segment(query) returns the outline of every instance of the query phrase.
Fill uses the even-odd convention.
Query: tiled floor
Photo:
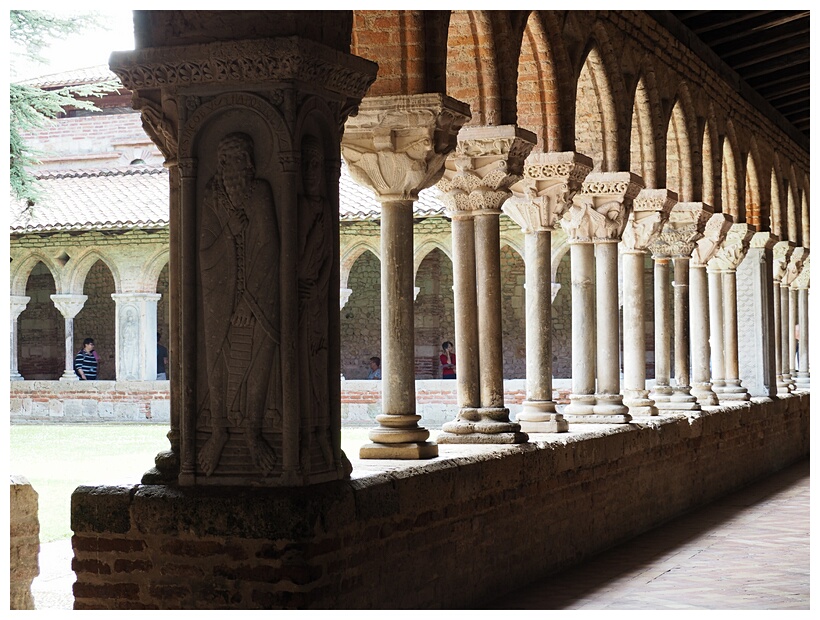
[[[808,610],[810,602],[810,538],[810,466],[806,460],[695,512],[668,523],[630,542],[597,556],[583,565],[523,588],[488,605],[490,609],[656,610],[724,610],[729,609]]]

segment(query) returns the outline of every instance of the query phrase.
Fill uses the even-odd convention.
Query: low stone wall
[[[30,610],[35,608],[31,590],[32,581],[39,573],[38,555],[39,549],[38,494],[23,476],[10,475],[10,610]]]
[[[422,462],[383,462],[381,473],[363,474],[380,463],[354,461],[353,479],[302,489],[183,488],[148,485],[77,488],[72,497],[75,609],[164,608],[464,608],[477,606],[542,576],[568,567],[809,455],[809,393],[799,393],[780,399],[767,399],[694,413],[684,412],[637,419],[628,425],[572,425],[569,433],[532,435],[530,443],[517,446],[440,445],[440,458]]]

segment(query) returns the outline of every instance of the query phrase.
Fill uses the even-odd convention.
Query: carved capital
[[[778,240],[777,236],[769,232],[757,232],[753,234],[750,243],[750,249],[758,249],[771,250]]]
[[[702,237],[707,223],[713,212],[713,207],[701,202],[678,202],[672,209],[669,219],[649,248],[655,258],[690,257],[698,240]]]
[[[30,297],[26,296],[10,296],[10,316],[11,320],[16,320],[19,316],[26,308],[27,304],[30,300]]]
[[[640,191],[637,197],[633,200],[632,211],[628,218],[622,237],[622,243],[627,251],[646,251],[653,239],[658,235],[668,219],[672,209],[678,200],[678,194],[667,189],[645,189]]]
[[[50,295],[50,298],[65,319],[73,319],[80,311],[88,298],[86,295],[55,295]]]
[[[360,184],[373,190],[378,200],[417,200],[419,191],[436,183],[441,178],[445,159],[455,149],[459,130],[470,117],[468,105],[441,94],[424,94],[407,96],[391,96],[367,98],[362,101],[357,115],[347,120],[342,141],[342,151],[353,179]]]
[[[790,257],[780,284],[790,287],[800,273],[804,262],[808,256],[808,253],[806,249],[802,247],[795,247]]]
[[[135,109],[140,111],[143,128],[164,156],[166,164],[173,164],[177,162],[179,150],[178,141],[179,120],[175,100],[165,94],[161,95],[162,103],[147,97],[142,97],[135,93],[132,98],[132,104]]]
[[[803,263],[799,273],[790,284],[791,288],[796,289],[808,289],[810,286],[810,255],[808,255]]]
[[[575,152],[554,152],[552,153],[532,153],[524,163],[524,177],[510,187],[513,197],[503,205],[504,212],[522,228],[523,232],[548,231],[554,230],[563,214],[571,204],[573,198],[581,189],[582,183],[592,169],[593,163],[589,157]]]
[[[590,173],[583,182],[581,192],[575,195],[572,205],[564,214],[561,224],[569,237],[569,243],[611,242],[620,240],[635,198],[643,188],[643,180],[638,176],[628,172],[617,172],[613,173]]]
[[[753,227],[745,223],[739,223],[731,226],[723,242],[718,249],[714,256],[708,263],[708,267],[713,270],[722,271],[732,271],[736,270],[748,251],[752,237],[755,231]]]
[[[775,282],[780,282],[784,275],[795,246],[790,241],[778,241],[773,248],[773,278]]]
[[[161,298],[161,294],[145,292],[131,292],[127,293],[115,293],[110,295],[115,302],[115,304],[120,305],[129,303],[158,302]]]
[[[443,177],[438,184],[443,193],[449,216],[453,217],[481,210],[500,213],[501,206],[510,195],[509,187],[521,179],[523,172],[524,159],[528,156],[536,141],[535,135],[514,125],[486,127],[467,127],[460,131],[455,152],[446,159]]]
[[[706,225],[702,238],[697,241],[692,253],[692,267],[705,267],[709,261],[713,258],[723,243],[733,223],[733,218],[729,214],[721,213],[716,213],[711,216]]]

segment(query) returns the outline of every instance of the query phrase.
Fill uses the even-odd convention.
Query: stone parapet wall
[[[39,573],[38,557],[40,544],[39,539],[38,494],[24,477],[17,475],[10,475],[10,581],[10,610],[34,609],[34,603],[31,592],[32,581]]]
[[[567,434],[531,436],[532,443],[514,446],[440,446],[440,458],[422,462],[390,462],[390,471],[362,477],[360,462],[354,461],[354,479],[299,489],[176,488],[160,486],[79,487],[72,496],[75,609],[166,608],[383,608],[475,607],[524,585],[527,579],[567,568],[809,455],[809,395],[801,392],[776,401],[764,399],[702,412],[664,415],[628,425],[573,425]]]

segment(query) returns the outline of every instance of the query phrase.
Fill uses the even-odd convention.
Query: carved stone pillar
[[[572,207],[565,214],[562,225],[568,235],[570,246],[595,244],[595,303],[589,305],[591,274],[590,266],[592,249],[584,249],[570,254],[573,286],[573,393],[565,412],[569,423],[625,423],[632,420],[620,394],[620,372],[617,244],[620,240],[632,207],[632,201],[643,187],[643,181],[633,173],[593,173],[587,176],[580,193],[575,196]],[[590,347],[574,348],[593,331],[596,335],[595,359],[590,359]],[[597,383],[594,395],[590,394],[589,368],[594,366]],[[575,381],[576,370],[580,377],[577,385]],[[576,393],[576,386],[585,391]],[[579,303],[588,304],[583,309]]]
[[[623,233],[621,250],[623,265],[623,332],[624,404],[628,407],[630,415],[657,415],[658,411],[646,388],[646,363],[644,265],[649,244],[658,235],[668,219],[672,208],[677,201],[677,194],[666,189],[642,189],[633,202],[633,208]]]
[[[741,380],[752,397],[774,397],[777,392],[775,357],[774,314],[774,306],[771,282],[773,282],[772,249],[778,238],[768,232],[757,232],[751,237],[749,249],[737,269],[738,302],[738,360]]]
[[[83,307],[85,302],[89,298],[85,295],[55,295],[49,296],[64,318],[65,324],[65,370],[63,376],[58,380],[63,381],[71,381],[80,380],[74,371],[73,364],[76,351],[74,351],[74,319]]]
[[[793,281],[791,285],[792,290],[797,292],[798,345],[797,354],[798,359],[797,366],[797,373],[795,381],[796,389],[803,390],[810,390],[809,351],[809,333],[810,327],[808,294],[810,285],[810,255],[804,262],[800,273]]]
[[[154,293],[116,293],[111,295],[116,305],[115,319],[116,323],[116,376],[118,381],[156,381],[157,319],[157,303],[162,295]]]
[[[166,157],[171,173],[171,295],[172,425],[179,420],[179,484],[188,485],[304,486],[349,476],[350,465],[340,448],[338,182],[340,167],[340,140],[345,121],[376,77],[377,64],[346,54],[350,41],[338,36],[333,48],[313,41],[323,16],[259,12],[253,23],[238,24],[228,33],[223,24],[228,12],[202,12],[194,16],[172,11],[142,11],[137,21],[139,50],[111,54],[110,67],[134,94],[133,103],[141,112],[144,127]],[[177,464],[173,455],[144,477],[151,481],[169,481]],[[195,19],[196,43],[179,47],[173,33],[189,29]]]
[[[526,358],[527,396],[517,420],[524,432],[566,432],[569,425],[562,414],[556,412],[556,405],[552,398],[552,302],[555,286],[551,281],[551,258],[552,232],[592,167],[592,159],[574,152],[532,154],[525,162],[523,179],[511,187],[514,196],[504,204],[503,211],[520,226],[525,235],[526,295]]]
[[[796,306],[790,293],[790,287],[799,274],[806,256],[805,248],[799,247],[794,247],[791,253],[783,276],[780,283],[782,369],[783,380],[787,385],[789,391],[793,391],[795,387],[795,379],[796,371],[794,358],[796,354],[795,327],[797,319],[796,312]]]
[[[427,442],[429,431],[418,425],[415,403],[413,209],[418,193],[441,179],[445,158],[455,148],[457,132],[470,117],[469,106],[440,94],[365,98],[360,106],[358,114],[347,121],[342,147],[351,175],[356,182],[372,190],[381,204],[381,272],[382,414],[376,418],[380,426],[369,433],[372,442],[360,448],[360,458],[420,459],[438,456],[436,443]]]
[[[789,394],[789,383],[784,380],[783,370],[785,334],[782,317],[781,290],[781,282],[785,274],[794,247],[789,241],[778,241],[773,248],[773,298],[776,378],[778,395]]]
[[[714,213],[706,225],[703,237],[697,241],[690,264],[690,329],[692,368],[692,394],[701,406],[715,406],[719,404],[718,397],[712,387],[710,368],[711,355],[710,344],[710,303],[707,264],[715,254],[723,242],[732,224],[732,216],[722,213]]]
[[[659,410],[700,410],[696,397],[691,394],[690,378],[689,329],[689,262],[696,243],[703,235],[706,224],[712,214],[712,207],[700,202],[676,203],[672,210],[669,220],[651,247],[654,256],[672,257],[674,270],[674,307],[675,383],[669,396],[658,393],[660,387],[665,387],[663,383],[656,385],[654,392],[649,396],[656,400],[656,405]]]
[[[747,389],[740,384],[738,357],[737,298],[736,272],[738,266],[745,256],[755,230],[749,224],[744,224],[733,224],[723,243],[709,263],[711,269],[720,272],[722,284],[724,366],[724,383],[722,389],[716,391],[721,402],[726,401],[749,400],[750,396]]]
[[[454,285],[456,316],[456,349],[459,355],[457,370],[460,409],[456,420],[445,424],[438,443],[524,443],[529,437],[520,431],[520,425],[510,421],[508,408],[504,407],[503,362],[501,334],[501,302],[499,218],[501,207],[510,195],[509,187],[521,178],[525,159],[535,143],[535,135],[514,125],[486,127],[466,127],[460,131],[456,152],[448,158],[439,188],[444,192],[449,217],[453,218]],[[476,328],[465,325],[466,317],[475,317]]]
[[[10,381],[19,381],[25,379],[19,374],[18,367],[18,319],[20,315],[25,309],[31,298],[26,296],[10,296]]]

